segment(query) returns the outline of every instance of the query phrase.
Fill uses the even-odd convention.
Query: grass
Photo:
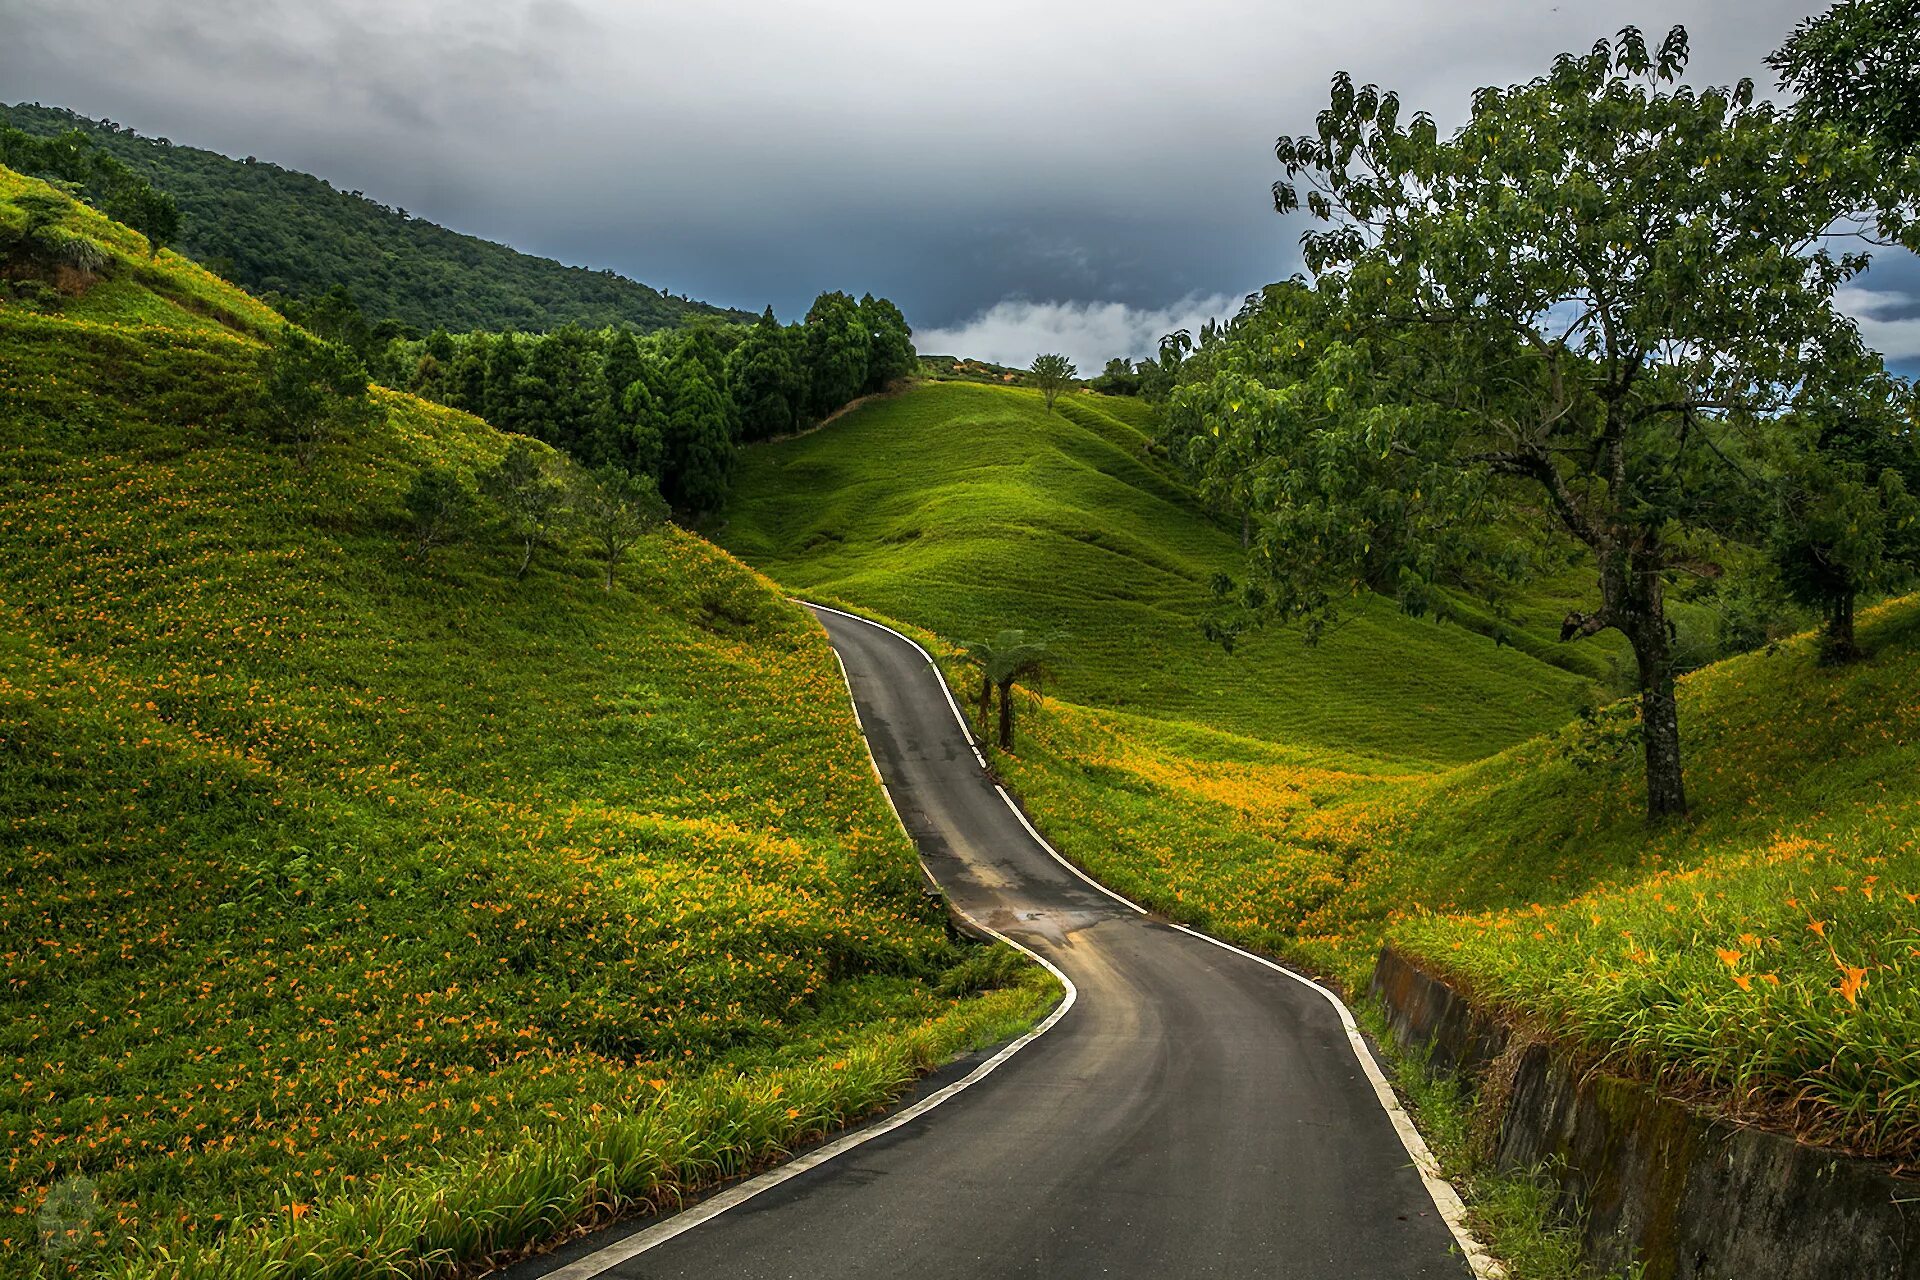
[[[1422,1054],[1395,1049],[1378,1006],[1368,1001],[1357,1006],[1356,1016],[1376,1040],[1393,1071],[1395,1086],[1428,1143],[1443,1175],[1461,1192],[1475,1237],[1503,1263],[1511,1280],[1602,1280],[1585,1261],[1579,1226],[1565,1219],[1547,1169],[1502,1169],[1494,1165],[1488,1147],[1484,1114],[1456,1076],[1431,1072]],[[1637,1280],[1637,1271],[1630,1269],[1604,1280]]]
[[[1049,416],[1038,392],[955,383],[926,386],[854,413],[825,431],[747,451],[721,542],[789,588],[847,599],[957,640],[987,637],[1006,625],[1062,631],[1069,659],[1054,690],[1067,701],[1205,725],[1255,737],[1427,767],[1475,759],[1567,720],[1586,696],[1591,681],[1461,628],[1409,618],[1385,602],[1361,601],[1336,639],[1312,649],[1287,632],[1257,633],[1230,656],[1197,634],[1215,575],[1239,567],[1237,538],[1194,507],[1184,487],[1151,455],[1144,405],[1127,399],[1069,394]]]
[[[1583,1056],[1728,1113],[1842,1147],[1910,1161],[1920,1145],[1920,661],[1920,599],[1874,609],[1862,627],[1874,658],[1839,672],[1817,667],[1808,638],[1706,667],[1681,682],[1682,717],[1693,819],[1651,832],[1643,823],[1636,722],[1627,703],[1573,716],[1575,674],[1462,631],[1399,619],[1378,606],[1311,652],[1282,636],[1227,660],[1198,635],[1204,575],[1235,550],[1154,466],[1138,431],[1088,396],[1051,421],[1017,391],[937,385],[852,417],[825,433],[749,455],[730,543],[786,583],[917,624],[948,645],[1014,621],[1064,628],[1073,665],[1024,711],[1021,742],[993,761],[1055,844],[1108,884],[1174,918],[1307,965],[1357,991],[1387,940]],[[1516,611],[1528,650],[1554,615],[1551,585]]]
[[[877,788],[825,637],[762,578],[697,538],[669,529],[637,547],[609,593],[582,547],[547,548],[519,584],[508,536],[490,527],[424,561],[411,554],[400,498],[418,467],[439,462],[470,478],[507,444],[479,420],[383,391],[384,422],[303,464],[257,434],[244,410],[264,309],[170,254],[150,263],[136,237],[73,205],[65,223],[111,250],[103,280],[51,306],[0,303],[0,1049],[7,1180],[0,1187],[0,1270],[9,1275],[440,1276],[745,1170],[883,1103],[919,1071],[1025,1026],[1056,996],[1049,978],[984,968],[920,897],[914,854]],[[0,210],[40,185],[0,170]]]

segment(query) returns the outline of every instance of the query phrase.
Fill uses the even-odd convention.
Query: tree
[[[658,477],[663,470],[667,417],[660,401],[650,388],[650,380],[643,376],[630,384],[624,398],[624,415],[614,445],[616,453],[613,461],[629,472]]]
[[[918,357],[912,342],[912,331],[900,309],[892,301],[864,294],[858,305],[860,317],[869,339],[868,368],[865,389],[870,392],[880,391],[896,381],[912,376],[918,369]]]
[[[826,417],[860,395],[868,382],[871,342],[857,303],[843,291],[819,294],[807,313],[803,327],[806,367],[809,378],[808,412],[815,420]]]
[[[1042,392],[1048,412],[1052,412],[1056,398],[1077,376],[1077,370],[1068,358],[1059,354],[1040,354],[1034,359],[1029,372],[1035,384]]]
[[[449,468],[437,464],[427,466],[416,473],[404,497],[404,504],[410,518],[417,553],[425,558],[435,548],[464,536],[472,517],[474,506],[473,496],[457,473]]]
[[[486,406],[487,373],[490,345],[484,334],[474,334],[467,337],[459,346],[458,353],[450,364],[450,372],[442,386],[448,405],[484,418]]]
[[[1784,44],[1767,59],[1784,88],[1800,95],[1794,111],[1810,122],[1837,127],[1873,146],[1881,157],[1883,182],[1877,197],[1881,213],[1875,230],[1884,238],[1900,240],[1920,251],[1920,222],[1916,222],[1916,162],[1920,162],[1920,0],[1843,0],[1823,14],[1801,20]]]
[[[796,338],[777,322],[769,306],[728,359],[728,382],[741,427],[742,438],[753,442],[793,433],[798,427],[804,410],[808,384],[796,356]]]
[[[1102,394],[1117,396],[1138,396],[1141,392],[1141,376],[1134,368],[1131,362],[1125,357],[1116,357],[1109,360],[1101,374],[1089,382],[1092,389]]]
[[[650,477],[630,473],[615,467],[605,467],[594,473],[581,473],[574,482],[571,505],[576,519],[587,534],[604,569],[603,588],[610,591],[614,584],[617,564],[626,551],[664,522],[668,509]]]
[[[1854,626],[1856,602],[1863,592],[1900,586],[1920,567],[1920,443],[1916,438],[1915,402],[1909,385],[1884,373],[1877,357],[1831,368],[1806,390],[1781,429],[1786,441],[1778,467],[1778,493],[1767,543],[1780,582],[1795,601],[1819,611],[1824,623],[1820,651],[1823,663],[1839,664],[1861,657]]]
[[[629,420],[626,403],[628,389],[644,375],[644,360],[632,331],[622,330],[611,335],[595,374],[593,392],[594,405],[592,430],[580,453],[582,461],[595,468],[616,462],[630,469],[626,439]]]
[[[522,553],[514,578],[524,576],[539,545],[546,541],[565,501],[566,492],[535,445],[526,439],[514,439],[501,461],[482,476],[482,489],[505,510],[510,531],[521,541]]]
[[[154,187],[117,158],[100,149],[83,130],[70,129],[53,138],[39,138],[14,128],[0,128],[0,164],[21,172],[68,183],[101,212],[141,233],[147,240],[151,257],[177,238],[181,224],[180,210],[172,197]]]
[[[963,647],[964,657],[981,672],[980,712],[984,735],[994,692],[999,698],[998,744],[1002,750],[1012,751],[1014,742],[1015,719],[1012,695],[1015,684],[1037,684],[1050,675],[1057,656],[1053,649],[1058,636],[1035,637],[1022,629],[1003,629],[991,641],[966,643]]]
[[[518,409],[521,391],[519,384],[525,368],[525,359],[515,334],[507,331],[489,342],[480,414],[491,424],[502,431],[521,432],[521,419]]]
[[[735,452],[730,423],[730,403],[710,378],[702,362],[683,355],[670,369],[671,405],[664,427],[660,489],[674,508],[694,516],[714,511],[726,504]]]
[[[1404,596],[1418,602],[1449,574],[1467,572],[1504,516],[1542,509],[1592,556],[1599,603],[1565,618],[1563,640],[1619,629],[1636,654],[1649,818],[1686,811],[1667,581],[1678,572],[1712,572],[1710,534],[1761,500],[1762,482],[1747,460],[1797,386],[1847,337],[1831,295],[1865,260],[1834,256],[1823,236],[1844,228],[1874,179],[1872,153],[1832,131],[1806,128],[1753,97],[1751,84],[1696,91],[1676,83],[1687,58],[1686,32],[1676,27],[1656,51],[1631,27],[1582,56],[1562,55],[1547,76],[1507,89],[1480,89],[1468,124],[1446,141],[1423,112],[1402,127],[1398,98],[1338,75],[1315,135],[1280,139],[1276,209],[1306,207],[1327,226],[1302,237],[1317,287],[1265,320],[1262,350],[1229,334],[1208,381],[1182,392],[1183,409],[1247,443],[1221,455],[1252,474],[1212,477],[1216,487],[1236,486],[1257,517],[1252,559],[1271,594],[1246,601],[1266,615],[1325,616],[1350,594],[1382,542]]]
[[[259,358],[260,412],[270,435],[293,444],[302,463],[308,462],[326,441],[371,426],[383,412],[371,398],[365,368],[349,349],[315,338],[292,325],[284,327]]]

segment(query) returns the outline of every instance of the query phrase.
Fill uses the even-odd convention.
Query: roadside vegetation
[[[8,1275],[444,1275],[748,1169],[883,1104],[918,1072],[1026,1025],[1056,995],[1044,974],[1001,985],[923,897],[915,856],[875,783],[831,653],[813,623],[750,569],[652,516],[592,537],[552,488],[593,483],[562,456],[461,413],[367,384],[339,348],[291,333],[268,308],[41,183],[0,169],[0,255],[20,300],[0,300],[0,974],[0,1129],[7,1134],[0,1249]]]

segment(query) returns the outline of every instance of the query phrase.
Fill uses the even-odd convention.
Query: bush
[[[329,439],[372,425],[382,412],[370,399],[366,369],[348,349],[315,338],[289,325],[260,357],[261,411],[269,435],[295,446],[304,462]]]
[[[424,557],[434,548],[462,538],[470,526],[475,507],[474,497],[456,472],[444,466],[430,465],[416,474],[405,496],[404,503],[412,522],[416,551]]]

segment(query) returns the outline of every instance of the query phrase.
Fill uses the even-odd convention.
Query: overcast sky
[[[1399,91],[1406,107],[1457,125],[1474,86],[1525,79],[1628,22],[1658,33],[1677,20],[1692,30],[1696,84],[1765,75],[1761,59],[1812,5],[1774,0],[1693,0],[1659,5],[1488,0],[1186,0],[1029,0],[930,5],[892,0],[675,0],[4,0],[0,5],[0,98],[60,105],[182,142],[304,169],[460,230],[708,299],[797,317],[820,289],[874,290],[902,304],[924,349],[1025,364],[1037,349],[1063,349],[1087,369],[1115,354],[1145,355],[1161,334],[1233,308],[1244,293],[1297,270],[1299,223],[1269,211],[1273,137],[1309,130],[1336,69]],[[1870,336],[1905,365],[1920,357],[1920,266],[1888,259],[1849,298]]]

